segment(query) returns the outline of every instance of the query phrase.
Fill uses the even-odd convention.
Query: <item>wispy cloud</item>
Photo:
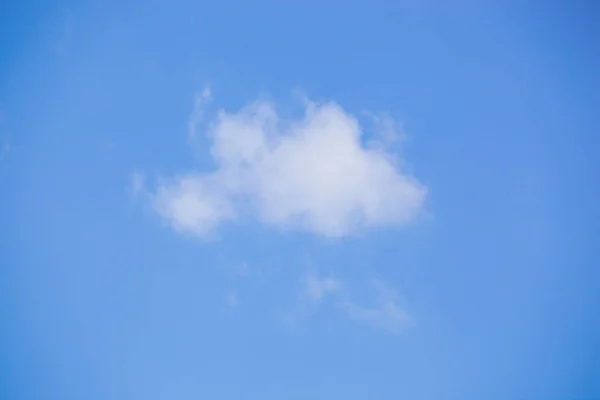
[[[377,281],[374,285],[377,292],[377,300],[373,306],[365,306],[359,305],[349,300],[345,300],[339,303],[340,308],[346,312],[349,317],[357,321],[365,323],[377,328],[396,334],[401,332],[407,327],[413,326],[414,322],[407,312],[398,306],[397,301],[397,295],[395,291],[381,282]]]
[[[209,86],[206,86],[203,91],[199,93],[195,96],[193,109],[188,123],[188,133],[189,137],[193,139],[196,135],[196,131],[203,118],[205,107],[212,99],[211,91]]]
[[[301,286],[298,295],[296,307],[292,311],[285,314],[282,320],[289,325],[296,325],[301,321],[317,311],[321,304],[329,297],[342,293],[343,286],[340,280],[332,276],[321,277],[310,271],[301,281]]]
[[[139,194],[143,192],[145,190],[144,185],[145,178],[143,174],[139,172],[134,172],[131,176],[131,189],[134,194]]]
[[[364,228],[399,225],[408,223],[421,213],[426,190],[417,180],[401,171],[398,160],[385,150],[384,140],[370,145],[363,145],[363,131],[357,119],[332,102],[320,104],[306,100],[304,117],[297,119],[281,119],[272,103],[256,101],[236,112],[221,111],[207,124],[206,135],[212,142],[211,154],[216,164],[216,170],[212,172],[187,171],[162,181],[148,194],[155,210],[178,231],[201,237],[209,236],[221,223],[236,220],[243,215],[254,216],[261,222],[275,227],[305,230],[328,237],[338,237],[351,234]],[[196,99],[189,125],[190,137],[195,136],[207,102],[211,100],[210,90],[206,89]],[[382,135],[392,138],[394,125],[388,117],[377,121]]]
[[[397,293],[392,288],[380,281],[374,281],[372,284],[376,297],[370,306],[361,305],[351,299],[351,293],[347,290],[347,286],[339,279],[332,277],[320,277],[310,272],[302,281],[299,303],[293,313],[286,316],[285,322],[297,324],[302,319],[316,312],[325,300],[329,299],[334,308],[346,315],[353,320],[393,334],[399,334],[405,329],[415,325],[413,319],[398,303]]]
[[[333,277],[328,277],[320,278],[311,272],[305,279],[305,285],[303,295],[310,301],[314,303],[318,303],[322,301],[325,296],[330,294],[339,293],[342,287],[341,282],[337,279]]]
[[[233,276],[244,277],[250,276],[254,271],[252,271],[248,263],[246,262],[241,262],[239,263],[233,264],[229,269],[229,274]]]
[[[225,299],[226,303],[226,305],[230,308],[235,308],[238,304],[238,296],[236,292],[228,292]]]

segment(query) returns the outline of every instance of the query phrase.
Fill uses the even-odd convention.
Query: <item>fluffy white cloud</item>
[[[199,236],[207,236],[221,221],[235,218],[235,210],[231,201],[222,187],[222,183],[217,175],[189,174],[176,178],[159,186],[152,196],[155,209],[165,218],[169,221],[176,230],[182,233],[189,233]]]
[[[211,173],[189,172],[163,182],[150,194],[155,208],[177,231],[203,236],[207,235],[222,222],[235,220],[242,215],[254,215],[262,222],[273,226],[306,230],[329,237],[340,237],[364,228],[396,225],[411,222],[422,209],[426,190],[417,180],[401,171],[396,160],[385,149],[384,141],[364,144],[363,131],[357,119],[347,113],[335,103],[319,104],[307,101],[305,114],[301,119],[280,119],[273,104],[257,100],[237,112],[220,111],[214,119],[206,125],[206,134],[212,142],[211,153],[217,168]],[[211,97],[210,92],[206,91],[198,97],[190,123],[190,136],[195,135],[198,120],[202,114],[202,108]],[[375,125],[381,127],[381,135],[393,137],[394,124],[387,118]]]

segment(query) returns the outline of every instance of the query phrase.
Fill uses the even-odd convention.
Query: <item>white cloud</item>
[[[334,103],[319,104],[307,101],[305,114],[301,119],[281,119],[272,104],[258,100],[233,113],[221,110],[207,126],[206,134],[212,141],[211,154],[216,164],[216,170],[210,173],[188,172],[162,182],[150,195],[156,210],[180,232],[203,236],[209,234],[222,222],[235,220],[244,215],[254,215],[259,221],[272,226],[305,230],[328,237],[341,237],[365,228],[399,225],[412,221],[422,210],[426,190],[417,180],[401,171],[397,160],[386,151],[384,141],[363,145],[363,132],[358,120]],[[206,90],[197,98],[190,122],[190,135],[194,137],[205,103],[211,99],[210,91]],[[376,121],[381,128],[381,135],[392,138],[394,125],[390,119]]]
[[[222,221],[235,218],[235,211],[231,200],[226,196],[221,187],[221,183],[216,176],[207,176],[199,174],[189,174],[174,179],[159,186],[156,192],[152,195],[154,206],[157,212],[171,223],[174,229],[182,233],[190,233],[197,236],[206,236]]]
[[[375,306],[370,307],[362,306],[347,300],[340,302],[339,305],[351,318],[370,325],[376,328],[388,331],[388,332],[397,334],[407,327],[414,325],[413,321],[409,314],[397,305],[397,294],[390,288],[380,282],[375,282],[375,287],[378,292],[378,298]]]

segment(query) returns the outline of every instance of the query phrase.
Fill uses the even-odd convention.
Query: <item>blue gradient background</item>
[[[0,399],[557,399],[600,399],[600,294],[599,220],[600,3],[592,1],[555,2],[409,1],[202,2],[153,0],[145,2],[4,1],[0,6],[0,146],[7,145],[0,157]],[[234,109],[265,93],[285,102],[292,88],[301,88],[314,98],[335,100],[353,114],[365,109],[389,111],[403,122],[408,139],[402,152],[411,169],[429,189],[428,205],[433,221],[399,231],[373,232],[361,238],[328,242],[306,234],[285,234],[253,224],[223,229],[219,241],[207,243],[178,236],[132,200],[128,188],[131,171],[172,173],[193,167],[197,162],[186,141],[186,125],[195,94],[209,81],[218,105]],[[399,290],[418,326],[398,336],[374,330],[325,309],[290,332],[277,316],[292,304],[307,261],[356,283],[377,274]],[[232,277],[227,268],[244,262],[261,277]],[[229,289],[239,293],[239,305],[231,311],[222,300]],[[210,169],[208,151],[199,162]]]

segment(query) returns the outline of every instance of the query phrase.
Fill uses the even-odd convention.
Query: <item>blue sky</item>
[[[599,246],[598,131],[599,88],[598,4],[587,0],[562,5],[539,2],[397,2],[226,2],[155,1],[143,2],[40,1],[3,3],[0,20],[0,391],[5,399],[553,399],[600,398]]]

